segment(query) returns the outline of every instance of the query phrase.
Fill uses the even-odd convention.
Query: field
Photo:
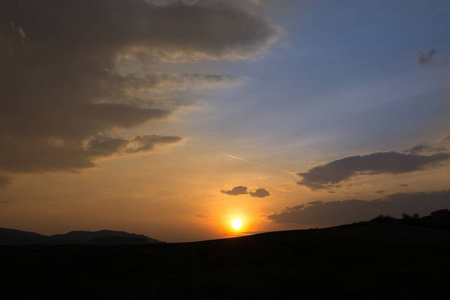
[[[276,232],[238,238],[191,243],[114,246],[0,246],[0,262],[3,279],[0,284],[2,299],[233,299],[450,299],[450,262],[449,258],[450,234],[446,231],[395,224],[394,225],[358,224],[322,229]]]

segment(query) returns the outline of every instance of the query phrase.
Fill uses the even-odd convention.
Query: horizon
[[[0,135],[0,227],[51,235],[74,231],[125,231],[172,243],[210,240],[276,231],[331,227],[387,215],[398,218],[403,213],[425,215],[450,206],[450,109],[448,80],[450,73],[450,3],[445,0],[415,1],[403,0],[344,1],[282,0],[95,0],[5,0],[0,3]]]
[[[270,233],[274,233],[288,231],[304,230],[306,231],[314,229],[314,230],[335,228],[363,223],[372,223],[381,218],[392,219],[402,221],[408,221],[408,218],[415,220],[425,217],[426,218],[433,216],[433,213],[444,211],[450,212],[448,208],[441,208],[434,211],[431,211],[427,214],[423,215],[416,213],[409,214],[404,212],[402,213],[396,212],[395,216],[380,214],[369,219],[354,220],[347,223],[342,223],[311,228],[289,229],[259,232],[239,232],[222,237],[210,239],[175,242],[172,242],[156,239],[157,241],[165,243],[178,243],[201,242],[220,240],[231,238],[235,238]],[[138,232],[129,232],[121,230],[113,230],[105,228],[96,230],[78,230],[74,229],[67,232],[61,232],[48,235],[33,231],[23,230],[16,228],[8,228],[0,227],[2,229],[38,234],[45,237],[63,236],[72,233],[96,233],[103,232],[124,233],[132,235],[143,236],[154,240],[154,237],[144,235]],[[441,200],[449,199],[450,195],[450,191],[441,191],[437,193],[431,193],[431,197],[436,197],[436,194],[440,193],[444,195]],[[398,194],[404,196],[414,196],[414,194]],[[327,204],[332,204],[339,203],[339,201],[335,201]],[[370,205],[370,201],[366,201],[364,202]],[[416,196],[421,194],[423,193],[416,193]],[[381,213],[386,210],[380,210]],[[372,200],[373,201],[377,201],[380,199]],[[430,200],[436,200],[435,198]]]

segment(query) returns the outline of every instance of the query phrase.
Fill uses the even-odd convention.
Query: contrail
[[[296,175],[296,173],[291,171],[281,169],[267,165],[258,163],[256,162],[250,161],[239,157],[224,153],[224,155],[228,156],[228,157],[243,161],[249,163],[260,166],[277,170],[283,172],[293,175]]]

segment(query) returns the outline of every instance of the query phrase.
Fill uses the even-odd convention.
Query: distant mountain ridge
[[[141,235],[119,231],[103,230],[94,232],[86,231],[74,231],[64,234],[58,234],[50,236],[41,235],[36,233],[4,228],[0,228],[0,245],[128,245],[149,244],[166,243],[143,235]]]

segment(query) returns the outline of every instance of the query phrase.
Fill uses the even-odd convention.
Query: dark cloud
[[[221,193],[234,196],[242,195],[246,195],[248,194],[252,197],[260,198],[264,198],[270,196],[270,194],[266,189],[262,188],[257,189],[255,192],[249,191],[248,191],[247,187],[243,186],[237,186],[232,189],[233,190],[225,191],[221,191]]]
[[[129,142],[123,139],[119,138],[114,138],[106,136],[96,136],[87,143],[86,147],[86,151],[90,156],[97,157],[95,156],[101,157],[105,157],[110,156],[118,152],[123,151]]]
[[[436,210],[444,208],[450,208],[450,191],[441,191],[437,192],[425,192],[408,194],[404,193],[393,194],[382,198],[369,201],[351,199],[351,200],[324,202],[313,202],[290,208],[286,208],[279,213],[268,216],[269,219],[277,223],[316,224],[325,226],[338,225],[361,221],[369,220],[381,215],[389,215],[395,217],[399,217],[402,213],[406,213],[410,215],[417,213],[421,215],[427,215]]]
[[[61,55],[84,56],[88,54],[103,61],[113,59],[127,60],[146,57],[156,61],[177,61],[206,59],[246,59],[262,53],[277,39],[281,29],[271,21],[226,5],[227,1],[202,1],[195,5],[186,5],[177,0],[170,5],[159,6],[142,0],[80,0],[76,1],[64,0],[42,0],[38,2],[26,0],[3,0],[2,7],[4,12],[2,16],[8,23],[12,22],[22,29],[30,39],[43,42],[48,46],[50,53],[54,51]],[[54,46],[62,47],[71,53],[64,54]]]
[[[407,173],[422,170],[426,167],[430,167],[448,159],[450,156],[448,153],[438,153],[433,155],[427,156],[411,154],[405,154],[394,152],[380,152],[367,155],[346,157],[342,159],[336,160],[327,164],[312,168],[304,173],[297,173],[303,179],[297,184],[306,186],[313,190],[334,187],[339,183],[357,175],[395,174]]]
[[[252,197],[263,198],[270,196],[270,194],[267,190],[263,188],[260,188],[258,189],[254,192],[250,192],[250,196]]]
[[[434,146],[427,144],[418,144],[420,145],[416,145],[409,149],[404,150],[403,152],[406,153],[413,154],[430,153],[443,152],[447,151],[446,147],[442,146]]]
[[[9,184],[10,182],[10,178],[6,176],[0,175],[0,188],[1,188]]]
[[[417,60],[419,64],[423,66],[428,65],[431,63],[433,58],[437,52],[435,49],[431,50],[421,51],[417,53]]]
[[[153,150],[156,145],[167,145],[176,143],[181,141],[182,137],[170,136],[147,135],[149,136],[138,136],[130,140],[126,140],[119,138],[111,138],[107,136],[97,136],[88,140],[85,146],[81,145],[81,141],[69,142],[62,139],[44,139],[29,137],[26,139],[22,139],[15,137],[10,137],[4,142],[9,143],[5,148],[1,149],[0,162],[1,168],[12,173],[25,172],[74,171],[83,168],[87,168],[96,167],[93,161],[97,158],[119,155],[131,154],[141,152],[147,152]]]
[[[248,194],[247,187],[243,186],[237,186],[232,189],[233,190],[225,191],[220,191],[223,193],[229,195],[235,196]]]
[[[374,192],[377,194],[381,194],[386,192],[383,190],[379,190]]]
[[[399,187],[408,187],[408,184],[400,184]]]
[[[155,144],[168,144],[180,141],[180,137],[146,135],[127,140],[107,136],[153,121],[166,120],[182,105],[175,101],[168,105],[149,97],[149,93],[160,93],[172,90],[187,90],[200,88],[223,87],[238,84],[244,79],[232,76],[196,74],[125,74],[118,71],[125,64],[132,62],[191,62],[204,59],[215,60],[234,60],[254,58],[263,53],[277,38],[281,31],[272,21],[230,6],[224,1],[199,1],[189,2],[171,1],[162,5],[156,5],[144,0],[42,0],[38,1],[22,0],[1,0],[0,5],[0,119],[0,171],[13,172],[37,172],[71,170],[93,167],[95,158],[113,155],[149,151],[153,149]]]
[[[146,2],[151,3],[155,5],[170,5],[179,2],[181,2],[187,5],[210,5],[216,3],[216,4],[222,2],[221,0],[167,0],[145,0]],[[261,0],[226,0],[227,4],[228,4],[239,7],[246,4],[259,5],[261,4]]]
[[[150,135],[145,135],[141,136],[137,136],[132,140],[128,144],[126,150],[127,153],[133,153],[152,151],[157,144],[171,144],[181,142],[182,138],[175,136],[170,136]]]
[[[106,136],[97,136],[89,141],[86,146],[85,154],[90,157],[106,157],[114,155],[119,155],[142,152],[147,152],[153,150],[156,145],[171,144],[182,141],[182,137],[172,136],[148,135],[141,136],[137,136],[131,140],[126,140],[119,138],[114,138]]]

